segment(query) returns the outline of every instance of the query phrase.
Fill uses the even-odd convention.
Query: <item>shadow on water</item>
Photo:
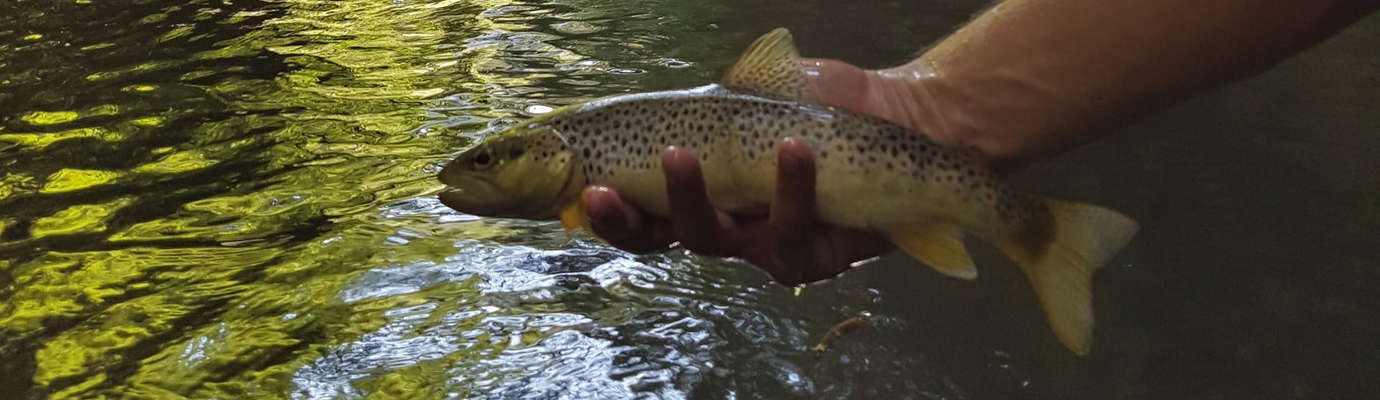
[[[1380,63],[1374,54],[1375,18],[1261,76],[1182,105],[1104,141],[1031,169],[1017,183],[1034,191],[1112,206],[1140,219],[1145,231],[1096,278],[1097,348],[1085,361],[1070,356],[1050,334],[1021,275],[989,247],[973,246],[983,273],[975,283],[947,279],[894,255],[794,295],[743,265],[677,253],[634,257],[548,223],[481,219],[449,211],[434,199],[438,165],[465,146],[545,106],[554,107],[611,94],[692,86],[714,80],[749,40],[773,26],[790,27],[806,53],[878,66],[901,62],[976,12],[985,2],[676,2],[446,0],[78,1],[0,4],[0,371],[0,384],[20,398],[161,397],[230,398],[546,398],[561,394],[582,398],[1365,398],[1380,393],[1380,302],[1368,284],[1380,281],[1372,249],[1380,245],[1379,164]],[[832,324],[866,310],[875,318],[820,356],[808,349]]]

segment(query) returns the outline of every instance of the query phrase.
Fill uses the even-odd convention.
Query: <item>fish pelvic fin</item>
[[[801,61],[790,32],[784,28],[777,28],[760,37],[748,47],[723,78],[722,85],[729,88],[762,96],[797,101],[813,101],[816,97],[813,88],[807,83]]]
[[[996,245],[1021,268],[1031,283],[1055,335],[1066,347],[1079,356],[1084,356],[1091,351],[1094,323],[1091,293],[1091,275],[1128,243],[1139,228],[1137,222],[1113,210],[1091,205],[1050,199],[1042,199],[1048,211],[1025,221],[1015,234],[996,241]]]
[[[957,225],[949,223],[940,223],[936,222],[904,226],[885,230],[889,240],[908,254],[943,274],[952,277],[971,280],[977,277],[977,271],[962,241],[963,233]]]

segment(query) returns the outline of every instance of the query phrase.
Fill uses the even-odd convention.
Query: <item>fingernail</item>
[[[787,137],[780,140],[779,158],[782,163],[786,164],[790,167],[795,167],[802,166],[812,160],[812,153],[808,146],[801,139],[794,137]]]
[[[782,147],[798,148],[801,149],[808,150],[808,144],[801,139],[793,136],[789,136],[782,139],[781,138],[780,145]]]
[[[615,207],[610,206],[617,201],[616,196],[610,188],[599,186],[593,186],[584,190],[583,197],[588,217],[592,219],[603,219],[609,216],[618,214]]]
[[[663,153],[664,157],[670,160],[677,160],[685,158],[694,158],[689,149],[673,145],[666,147]]]

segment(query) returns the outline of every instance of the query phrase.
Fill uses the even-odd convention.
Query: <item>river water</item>
[[[557,224],[478,218],[450,211],[435,200],[439,165],[475,140],[541,110],[612,94],[686,87],[713,81],[751,39],[775,26],[791,27],[805,55],[838,58],[873,67],[899,63],[976,12],[986,1],[899,2],[506,0],[14,0],[0,6],[0,365],[4,398],[841,398],[985,399],[990,398],[1375,398],[1380,392],[1380,256],[1380,116],[1380,20],[1372,18],[1261,76],[1175,107],[1110,138],[1028,170],[1015,181],[1033,191],[1110,206],[1141,220],[1144,232],[1096,278],[1097,344],[1088,359],[1073,358],[1051,335],[1022,276],[988,245],[973,244],[982,275],[976,282],[951,280],[895,255],[794,294],[746,265],[674,252],[636,256],[606,247],[585,234],[564,232]],[[831,325],[866,310],[874,318],[820,355],[809,349]]]

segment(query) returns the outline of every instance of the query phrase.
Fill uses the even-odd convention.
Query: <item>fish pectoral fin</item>
[[[959,226],[949,223],[929,223],[899,227],[886,232],[891,242],[913,257],[919,260],[945,275],[958,278],[971,280],[977,278],[977,271],[962,241],[963,234]]]
[[[579,229],[583,227],[587,227],[587,219],[583,209],[583,201],[574,201],[562,209],[560,213],[560,218],[562,226],[568,231]]]
[[[807,83],[802,65],[790,32],[784,28],[777,28],[760,37],[748,47],[723,78],[722,84],[726,87],[768,97],[799,101],[812,101],[816,99],[813,88]]]

